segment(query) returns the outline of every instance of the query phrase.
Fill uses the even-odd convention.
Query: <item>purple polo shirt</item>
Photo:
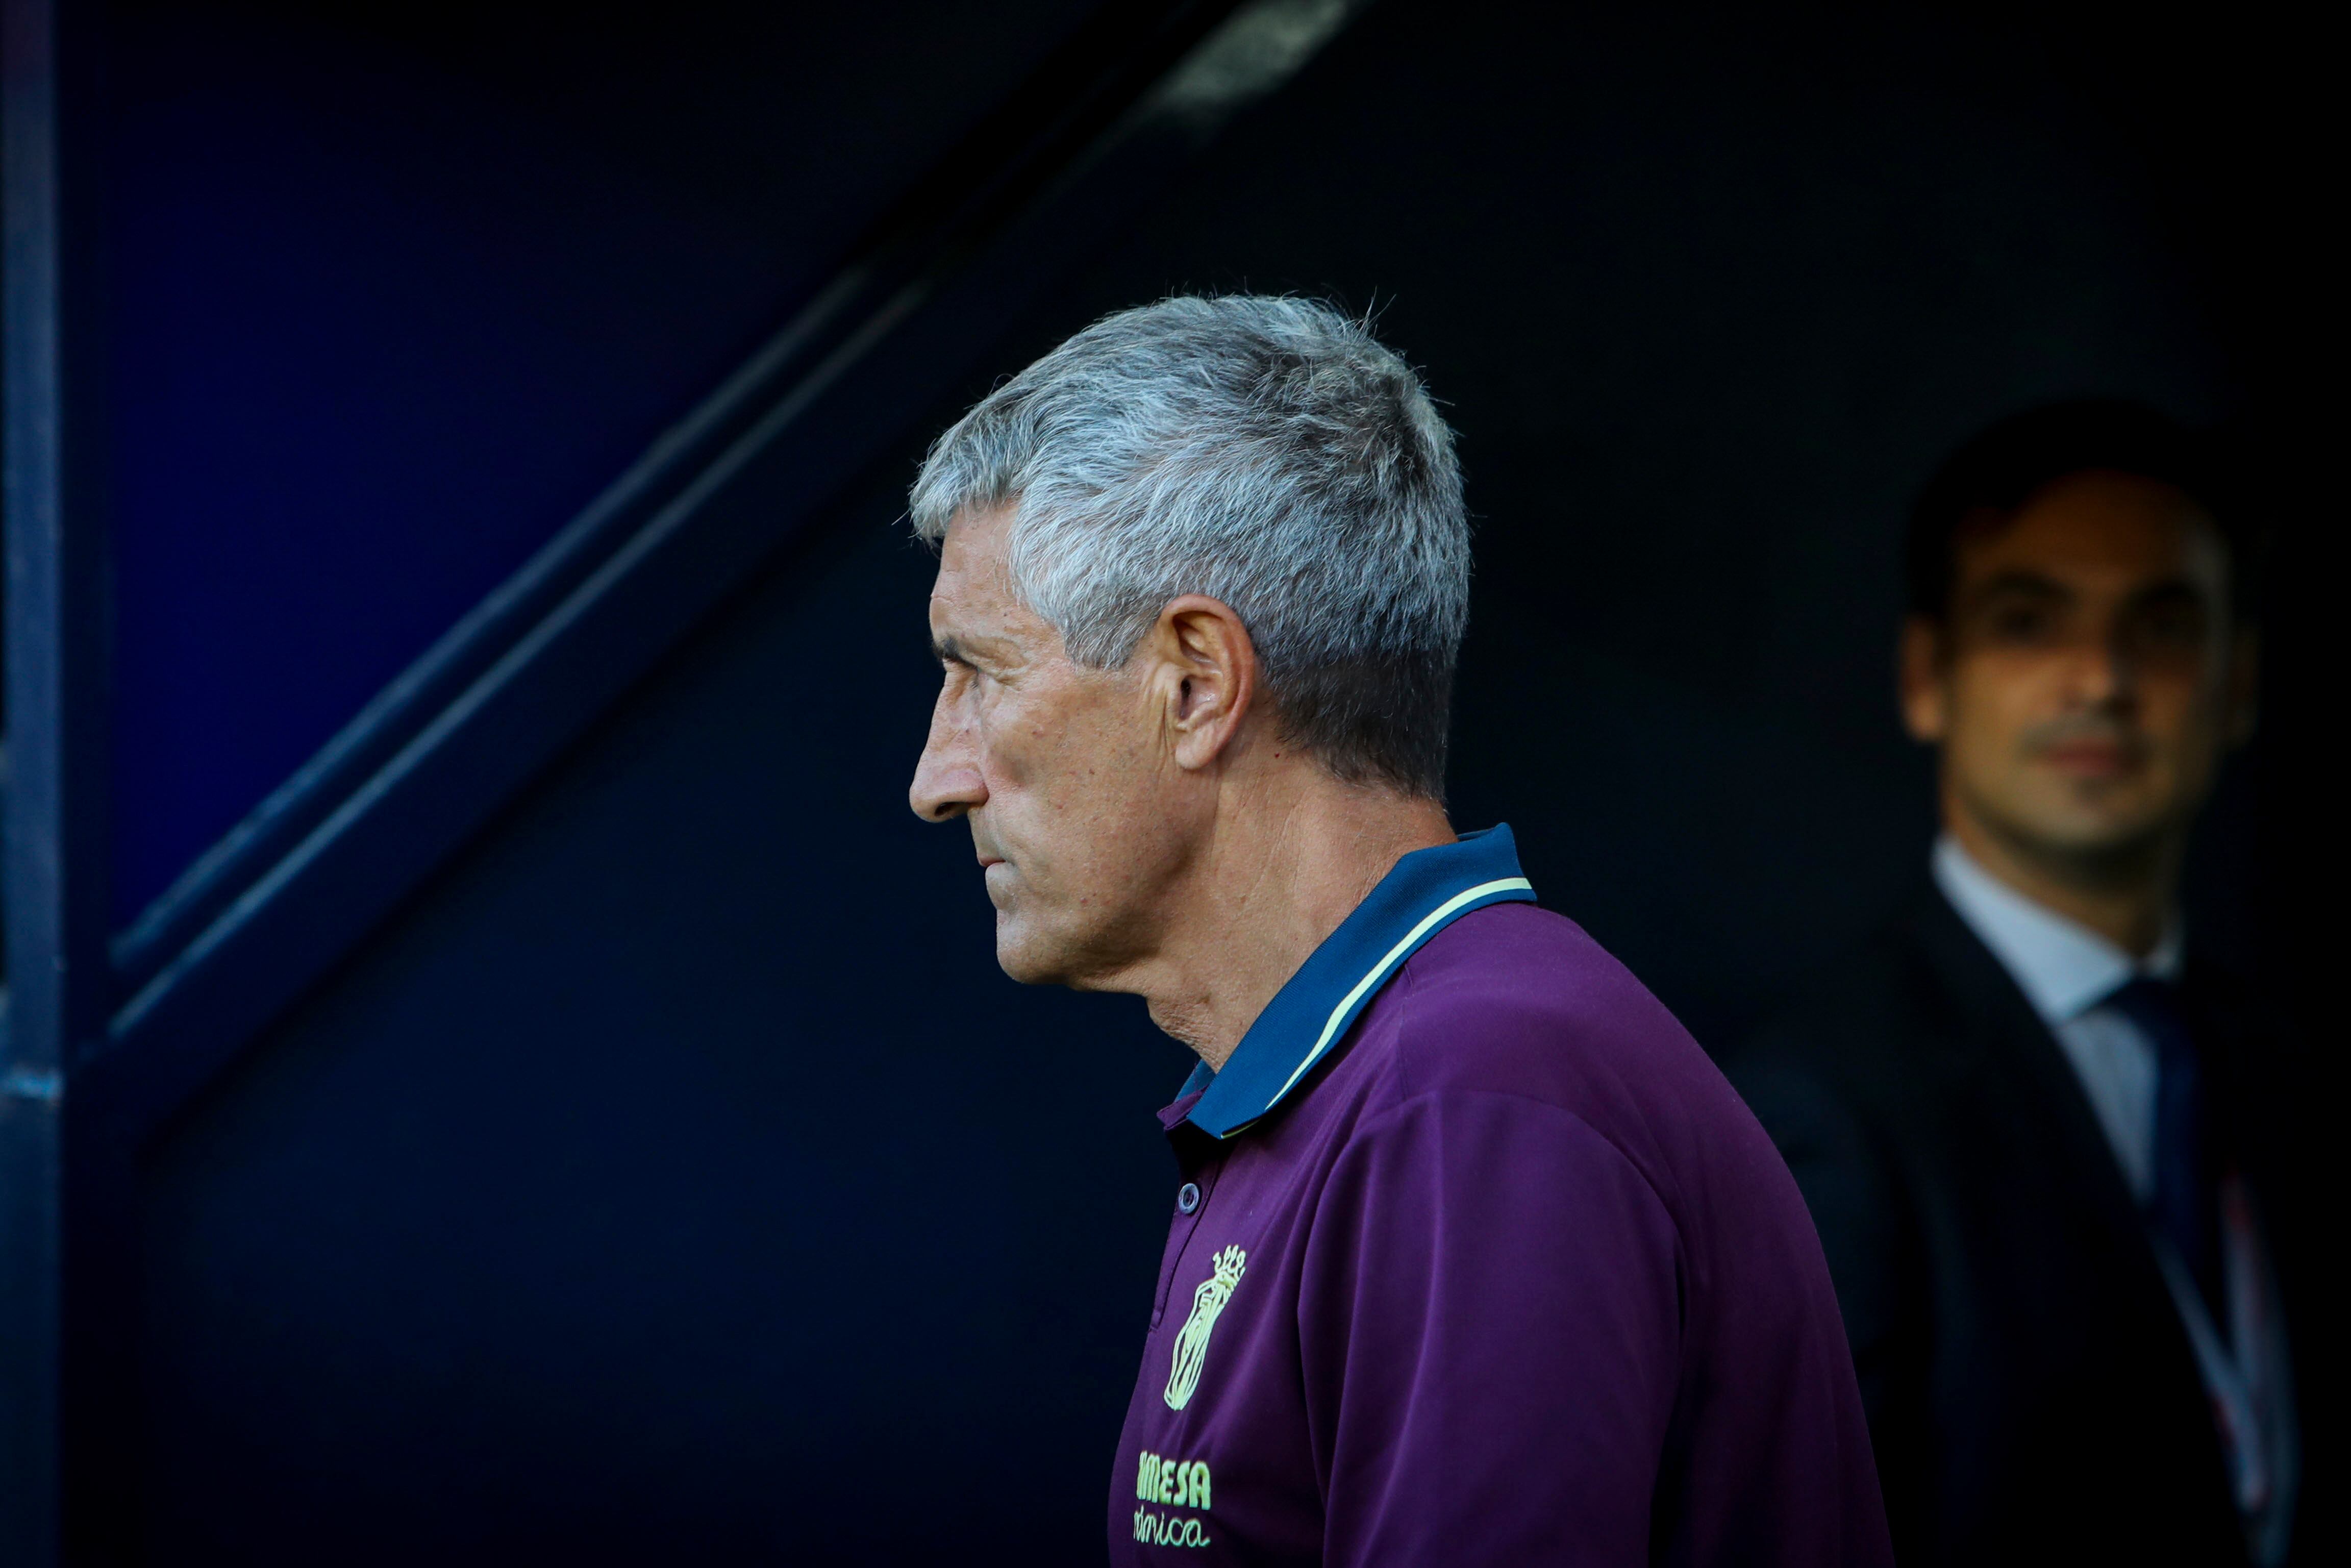
[[[1119,1447],[1109,1514],[1113,1563],[1887,1563],[1891,1559],[1868,1437],[1834,1292],[1806,1207],[1776,1151],[1721,1075],[1661,1004],[1571,921],[1534,907],[1508,828],[1407,855],[1267,1007],[1219,1074],[1201,1069],[1163,1116],[1183,1175],[1138,1382]]]

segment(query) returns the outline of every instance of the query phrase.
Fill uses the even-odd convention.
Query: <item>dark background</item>
[[[1451,793],[1462,826],[1510,821],[1544,901],[1583,922],[1715,1045],[1871,923],[1923,868],[1929,776],[1891,711],[1898,515],[1936,459],[1992,417],[2061,395],[2126,394],[2244,433],[2279,525],[2265,729],[2229,777],[2198,852],[2193,934],[2298,1001],[2326,946],[2317,734],[2331,678],[2314,565],[2335,519],[2319,457],[2336,445],[2340,246],[2325,224],[2340,119],[2305,24],[2257,7],[1510,5],[1382,0],[1121,227],[1070,234],[1067,271],[947,402],[904,408],[895,452],[628,697],[151,1147],[143,1176],[142,1426],[114,1459],[138,1474],[142,1560],[162,1563],[1091,1561],[1173,1175],[1151,1118],[1186,1065],[1131,1000],[1019,989],[998,974],[969,846],[903,806],[935,673],[921,647],[926,559],[897,521],[920,448],[966,402],[1099,312],[1179,289],[1304,290],[1375,313],[1457,425],[1480,537]],[[690,5],[610,16],[503,5],[117,5],[109,14],[105,236],[115,583],[114,905],[125,924],[808,297],[868,224],[1084,19],[1083,0],[808,7]]]

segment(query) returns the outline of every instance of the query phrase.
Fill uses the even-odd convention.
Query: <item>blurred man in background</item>
[[[1901,709],[1911,734],[1938,749],[1942,833],[1916,906],[1733,1062],[1733,1074],[1789,1160],[1822,1232],[1864,1388],[1898,1556],[1907,1562],[2278,1563],[2293,1537],[2301,1451],[2277,1260],[2297,1240],[2268,1199],[2288,1194],[2262,1023],[2243,988],[2185,953],[2177,897],[2189,830],[2226,752],[2252,732],[2255,680],[2249,531],[2202,441],[2150,411],[2115,402],[2049,408],[1998,425],[1955,455],[1922,496],[1908,537],[1909,611],[1899,658]]]

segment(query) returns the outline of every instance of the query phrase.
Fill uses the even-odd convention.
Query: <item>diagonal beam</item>
[[[916,191],[803,311],[539,554],[440,642],[115,943],[116,962],[127,996],[88,1075],[115,1134],[135,1139],[203,1084],[783,541],[805,526],[983,355],[1003,323],[1075,259],[1070,236],[1111,231],[1245,105],[1280,86],[1362,6],[1359,0],[1188,0],[1150,11],[1118,6],[1061,52]]]

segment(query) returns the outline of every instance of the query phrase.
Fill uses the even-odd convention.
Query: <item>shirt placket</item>
[[[1165,1252],[1151,1321],[1151,1329],[1155,1332],[1165,1313],[1173,1281],[1180,1270],[1191,1241],[1207,1213],[1215,1186],[1225,1162],[1225,1147],[1220,1142],[1189,1124],[1179,1124],[1168,1133],[1181,1174],[1170,1233]],[[1193,1198],[1189,1210],[1184,1207],[1188,1194]]]

